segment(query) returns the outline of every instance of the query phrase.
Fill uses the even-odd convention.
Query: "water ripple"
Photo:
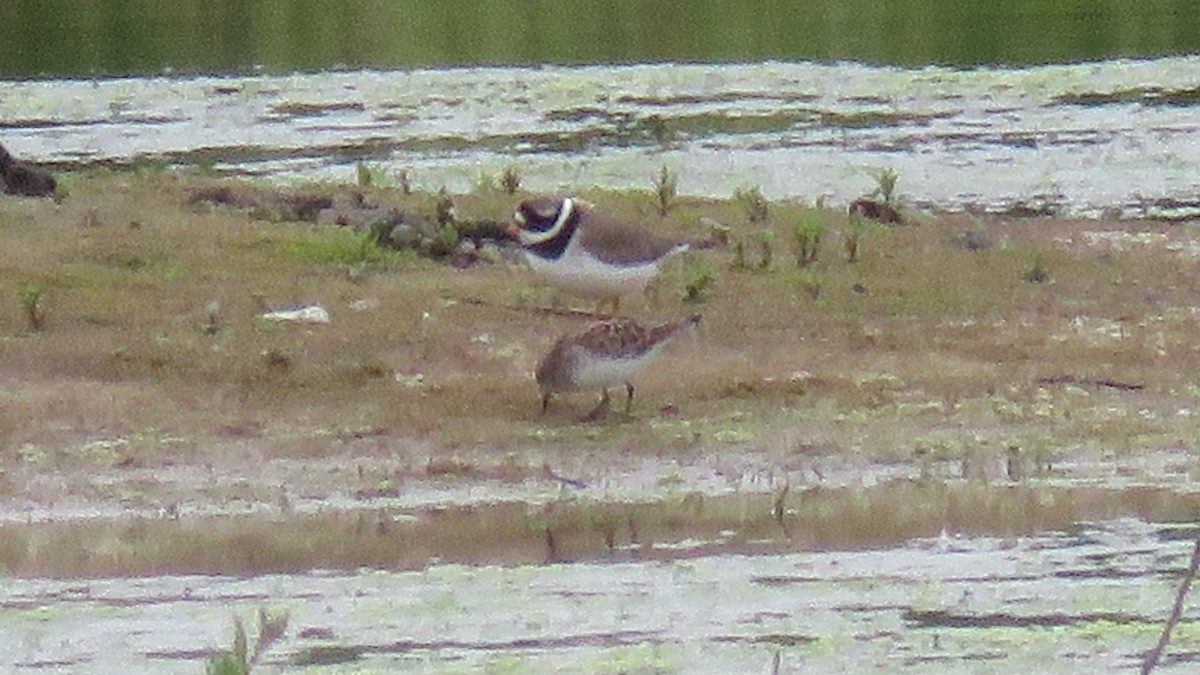
[[[1176,57],[1006,69],[895,68],[846,63],[678,64],[317,73],[293,75],[0,82],[0,130],[13,153],[59,167],[154,161],[175,165],[201,165],[221,173],[262,175],[281,181],[313,179],[353,180],[356,161],[366,161],[389,172],[406,168],[419,187],[470,191],[481,177],[514,165],[529,189],[568,190],[595,185],[646,188],[661,165],[678,172],[683,193],[723,197],[740,187],[756,185],[770,198],[844,203],[873,190],[876,171],[889,166],[900,173],[899,195],[911,205],[947,210],[1001,210],[1054,194],[1050,212],[1091,216],[1170,214],[1169,204],[1193,201],[1200,188],[1200,154],[1194,108],[1200,101],[1200,57]]]

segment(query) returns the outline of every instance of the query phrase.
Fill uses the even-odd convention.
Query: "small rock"
[[[326,309],[318,305],[272,311],[261,314],[260,317],[266,320],[305,323],[331,323],[330,315]]]
[[[879,222],[893,224],[904,224],[904,220],[899,211],[889,204],[865,198],[852,201],[848,208],[848,213]]]
[[[27,165],[14,159],[4,147],[0,144],[0,177],[3,181],[5,193],[21,196],[40,197],[51,197],[55,195],[57,188],[56,179],[49,173]]]

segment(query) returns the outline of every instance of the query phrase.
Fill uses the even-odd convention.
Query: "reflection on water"
[[[902,3],[871,0],[812,0],[801,3],[755,0],[733,3],[720,0],[580,0],[567,3],[521,0],[496,0],[483,5],[467,0],[427,1],[308,2],[268,0],[125,0],[118,2],[33,2],[0,2],[0,77],[15,77],[176,72],[245,72],[258,65],[270,72],[337,68],[404,68],[491,64],[580,63],[621,63],[663,61],[851,60],[902,65],[1033,64],[1186,53],[1200,50],[1200,17],[1186,0],[1149,3],[1133,0],[1107,0],[1080,4],[1073,0],[1011,0],[1007,2],[911,0]]]
[[[296,75],[0,83],[0,132],[11,151],[32,160],[70,165],[154,161],[283,179],[353,180],[355,161],[366,161],[386,175],[406,169],[420,188],[468,191],[512,165],[530,190],[577,190],[597,185],[649,189],[661,166],[678,172],[681,193],[727,197],[738,188],[758,185],[768,197],[846,203],[874,189],[876,171],[891,167],[901,176],[897,193],[913,207],[1137,217],[1177,214],[1179,205],[1194,207],[1200,173],[1200,131],[1195,110],[1200,98],[1200,57],[1005,69],[893,68],[846,64],[658,65],[345,72]]]
[[[504,567],[445,565],[401,573],[367,570],[241,577],[171,576],[137,579],[6,580],[0,587],[6,648],[0,651],[0,668],[6,672],[121,673],[199,672],[208,653],[230,647],[234,613],[250,622],[260,607],[290,614],[289,630],[264,658],[265,671],[391,673],[558,672],[587,673],[740,673],[787,672],[977,673],[982,671],[1056,673],[1133,671],[1154,642],[1172,602],[1179,573],[1186,565],[1195,529],[1121,520],[1033,536],[921,539],[887,550],[814,552],[769,556],[720,555],[688,560]],[[1184,620],[1167,651],[1167,660],[1195,658],[1196,638]]]

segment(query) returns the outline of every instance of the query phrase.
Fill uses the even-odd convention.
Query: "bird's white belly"
[[[526,256],[532,271],[552,285],[580,295],[599,298],[610,298],[644,291],[657,275],[657,265],[653,262],[630,266],[619,266],[605,263],[582,251],[572,242],[562,256],[555,260],[549,260],[530,254]]]
[[[578,366],[573,379],[578,388],[604,388],[617,385],[628,381],[641,370],[645,363],[645,359],[638,358],[624,359],[585,358]]]

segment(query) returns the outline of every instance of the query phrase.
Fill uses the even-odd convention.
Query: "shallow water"
[[[468,191],[513,165],[529,190],[571,190],[599,186],[648,188],[662,165],[678,173],[684,194],[727,197],[738,187],[760,186],[767,196],[844,204],[875,189],[875,173],[887,167],[899,172],[898,194],[912,207],[1135,217],[1194,215],[1200,183],[1200,124],[1195,113],[1200,91],[1200,56],[1016,68],[890,68],[852,64],[795,63],[658,65],[337,72],[293,75],[0,82],[0,132],[14,154],[63,168],[100,163],[161,162],[288,181],[303,179],[355,180],[354,163],[364,160],[384,182],[407,169],[417,187]]]
[[[1145,56],[1195,52],[1200,46],[1200,32],[1194,13],[1180,0],[1147,3],[1134,0],[1104,0],[1081,10],[1075,0],[1012,0],[1003,4],[963,3],[956,0],[909,0],[901,6],[866,0],[812,0],[792,7],[773,0],[746,0],[735,5],[719,0],[576,0],[568,4],[531,4],[526,0],[492,0],[484,11],[470,1],[375,0],[337,5],[266,0],[128,0],[102,5],[61,3],[47,22],[45,8],[35,3],[0,3],[0,73],[9,77],[41,77],[88,73],[103,74],[229,72],[261,68],[271,72],[341,68],[401,68],[493,64],[754,61],[764,59],[833,61],[846,59],[895,64],[1051,63],[1134,55]]]
[[[225,481],[238,481],[247,497],[257,491],[244,472],[209,473],[205,489],[183,475],[162,475],[165,503],[175,487],[190,499],[168,514],[143,487],[143,506],[86,515],[63,503],[38,511],[8,510],[0,530],[0,561],[7,573],[0,587],[0,672],[198,672],[209,653],[230,647],[235,614],[252,630],[259,608],[290,614],[290,629],[265,657],[265,672],[436,672],[733,673],[776,672],[973,672],[1035,667],[1036,672],[1098,672],[1133,669],[1155,641],[1196,537],[1197,495],[1188,452],[1161,452],[1061,462],[1023,481],[962,480],[955,462],[855,470],[840,459],[814,460],[823,483],[786,491],[764,484],[731,491],[705,464],[676,468],[663,461],[631,478],[625,496],[642,495],[643,503],[617,499],[591,474],[585,486],[551,489],[558,481],[533,479],[510,485],[477,479],[408,486],[396,495],[348,492],[327,469],[295,466],[297,500],[288,506],[222,501]],[[1187,612],[1169,648],[1165,672],[1188,672],[1200,654],[1195,619]],[[680,492],[660,479],[681,470],[707,492]],[[271,465],[262,469],[264,488],[284,470]],[[123,480],[144,486],[136,471]],[[107,486],[115,473],[94,478]]]
[[[1026,537],[935,537],[884,550],[757,556],[724,555],[671,561],[502,567],[437,565],[415,572],[323,572],[243,578],[194,576],[112,580],[7,580],[0,588],[0,610],[7,647],[0,650],[0,668],[6,672],[123,673],[198,672],[207,653],[231,645],[233,616],[242,615],[252,636],[258,608],[290,613],[288,634],[264,657],[265,672],[311,664],[303,672],[722,673],[771,672],[777,659],[779,673],[884,670],[888,672],[1101,672],[1133,669],[1156,639],[1191,550],[1195,529],[1119,520]],[[1190,672],[1200,652],[1200,637],[1186,612],[1159,672]]]

